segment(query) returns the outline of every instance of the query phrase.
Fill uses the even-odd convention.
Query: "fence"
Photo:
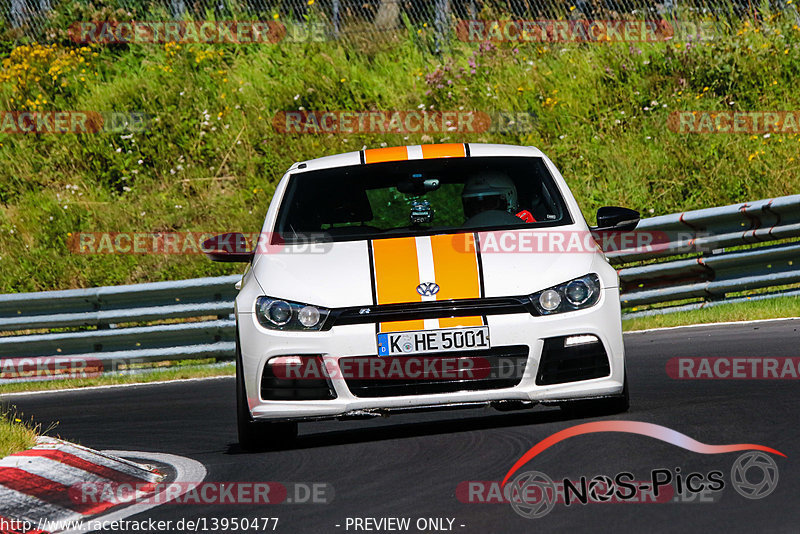
[[[90,289],[0,295],[0,331],[11,332],[48,329],[73,330],[0,337],[0,370],[7,359],[58,356],[99,360],[107,371],[132,363],[203,358],[232,359],[234,351],[234,322],[231,317],[238,275],[230,276]],[[726,298],[727,294],[800,283],[800,241],[793,238],[800,237],[800,194],[773,199],[649,218],[640,222],[636,232],[660,233],[672,238],[658,242],[646,251],[634,248],[606,252],[610,261],[619,266],[622,307],[628,309],[649,305],[662,305],[693,299],[698,302],[634,312],[627,315],[659,313],[730,302],[743,299],[757,299],[785,295],[800,296],[798,288],[747,297]]]
[[[725,16],[753,16],[762,3],[748,0],[611,0],[158,0],[103,0],[91,3],[96,8],[122,9],[126,16],[139,20],[157,20],[191,18],[196,20],[214,18],[218,20],[244,18],[298,22],[314,21],[322,25],[327,38],[367,41],[381,40],[408,23],[416,29],[427,27],[434,31],[437,41],[447,36],[458,20],[470,20],[480,17],[532,19],[581,18],[606,20],[635,17],[656,18],[668,17],[678,12],[712,12]],[[0,4],[0,17],[8,28],[37,40],[47,39],[47,28],[55,28],[48,15],[62,3],[89,4],[88,0],[10,0]],[[797,15],[793,4],[776,0],[766,2],[773,10],[790,10]]]

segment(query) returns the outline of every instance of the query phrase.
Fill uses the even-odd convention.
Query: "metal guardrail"
[[[232,359],[234,354],[234,322],[230,316],[236,291],[234,287],[240,275],[87,289],[0,295],[0,332],[18,332],[29,330],[73,330],[17,334],[0,337],[0,374],[9,359],[55,357],[100,361],[105,370],[117,370],[121,364],[203,358]],[[800,236],[800,194],[773,199],[643,219],[635,231],[669,238],[659,240],[650,248],[606,251],[610,261],[619,265],[622,307],[629,308],[702,298],[700,302],[626,313],[632,316],[690,309],[736,301],[800,295],[800,289],[725,300],[728,293],[800,283],[800,241],[773,244],[778,240]],[[722,247],[761,244],[765,245],[725,252]],[[138,325],[154,321],[162,324]]]
[[[790,239],[800,237],[800,194],[783,197],[643,219],[635,230],[656,236],[668,236],[668,240],[657,243],[651,250],[633,248],[606,253],[612,263],[625,265],[637,262],[662,261],[636,266],[623,267],[619,271],[623,308],[634,308],[644,305],[669,303],[699,297],[706,301],[677,308],[673,306],[641,311],[631,310],[626,316],[631,317],[695,308],[723,301],[727,294],[800,283],[800,241]],[[668,259],[683,254],[683,259]],[[723,247],[735,247],[727,252]],[[779,291],[771,296],[782,296]]]

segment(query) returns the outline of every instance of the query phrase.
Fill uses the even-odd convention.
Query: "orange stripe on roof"
[[[419,283],[419,275],[416,242],[414,237],[375,240],[372,242],[377,301],[378,305],[412,302],[421,302],[421,296],[415,291]],[[407,321],[385,322],[380,324],[380,331],[385,332],[412,330],[420,330],[424,328],[424,320],[411,320]]]
[[[424,159],[458,157],[466,157],[466,151],[463,143],[453,143],[449,144],[430,144],[421,146]]]
[[[454,236],[448,235],[440,235],[431,237],[436,283],[441,287],[436,296],[436,300],[480,298],[480,272],[473,234],[466,234],[462,237],[466,242],[464,248],[455,246]],[[464,326],[479,326],[483,324],[482,316],[466,317],[442,318],[438,321],[441,328]]]
[[[408,159],[407,147],[404,146],[400,147],[392,147],[373,149],[364,150],[365,164],[396,161],[404,161]]]

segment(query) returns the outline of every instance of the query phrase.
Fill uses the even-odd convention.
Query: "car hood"
[[[253,265],[253,273],[265,295],[330,308],[404,302],[526,295],[589,273],[593,262],[600,254],[594,247],[584,247],[579,251],[553,252],[546,250],[533,251],[522,247],[492,245],[492,234],[480,233],[325,243],[312,247],[308,245],[286,246],[257,255]],[[417,288],[421,284],[436,284],[428,287],[430,295],[421,295]],[[515,240],[506,238],[506,245]]]

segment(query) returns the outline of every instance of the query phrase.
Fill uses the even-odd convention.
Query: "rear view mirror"
[[[397,188],[401,193],[415,195],[421,195],[425,193],[439,189],[441,184],[439,179],[435,178],[422,179],[422,175],[412,175],[410,179],[397,184]]]
[[[237,232],[221,234],[203,241],[202,248],[203,252],[213,261],[220,262],[250,262],[254,256],[254,250],[248,250],[248,242],[243,234]]]

